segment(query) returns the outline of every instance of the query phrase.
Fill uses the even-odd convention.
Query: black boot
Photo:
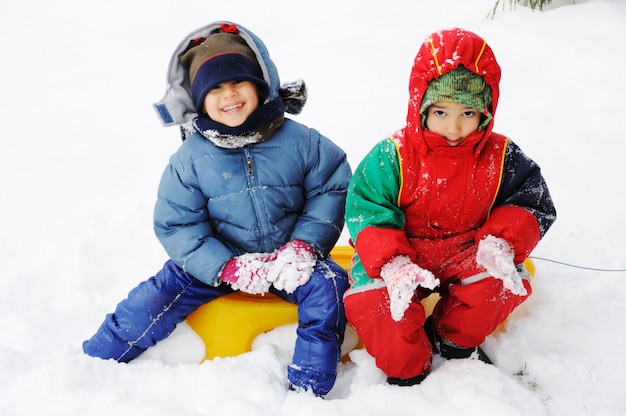
[[[387,378],[387,383],[391,385],[406,386],[410,386],[419,384],[427,377],[429,373],[427,372],[407,379],[390,377]]]
[[[468,358],[477,359],[487,364],[493,364],[492,362],[480,346],[467,348],[457,346],[450,343],[445,340],[441,342],[439,347],[441,356],[447,359],[459,359]]]
[[[493,364],[489,357],[485,353],[480,346],[468,348],[457,346],[438,335],[434,328],[432,315],[425,320],[424,328],[427,336],[433,348],[433,353],[439,354],[446,359],[459,359],[470,358],[477,359],[488,364]]]

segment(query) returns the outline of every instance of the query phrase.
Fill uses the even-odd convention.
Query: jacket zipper
[[[249,177],[254,177],[254,169],[252,159],[250,155],[246,155],[246,159],[247,173]]]
[[[260,200],[260,196],[256,189],[258,185],[256,182],[253,157],[248,147],[244,146],[241,151],[242,151],[245,157],[245,164],[248,178],[249,194],[253,204],[257,221],[259,228],[259,232],[261,236],[266,236],[269,234],[270,226],[266,214],[265,216],[264,203]],[[271,244],[264,238],[260,242],[262,250],[266,250],[271,249]]]

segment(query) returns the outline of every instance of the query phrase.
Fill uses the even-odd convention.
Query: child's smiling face
[[[214,121],[229,127],[237,127],[244,123],[250,115],[253,112],[258,108],[259,102],[257,88],[255,84],[249,81],[231,81],[220,84],[209,91],[204,100],[204,110],[210,118]]]
[[[466,137],[478,129],[481,119],[480,113],[475,109],[466,106],[466,105],[454,102],[437,102],[429,107],[427,112],[426,123],[427,129],[442,136],[448,143],[452,147],[460,145]]]

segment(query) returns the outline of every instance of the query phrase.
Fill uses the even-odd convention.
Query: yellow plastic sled
[[[250,351],[254,340],[258,335],[284,325],[297,323],[297,305],[291,304],[272,294],[258,295],[252,295],[241,292],[236,292],[217,299],[202,306],[188,316],[187,323],[202,339],[206,347],[205,359],[209,360],[218,357],[231,357]],[[348,271],[351,264],[353,248],[349,246],[336,246],[331,252],[331,257],[342,267]],[[353,330],[349,325],[342,351],[344,358],[349,351],[361,346]],[[431,312],[439,297],[436,293],[422,300],[428,316]],[[524,264],[529,273],[534,277],[535,269],[532,260],[527,259]],[[505,326],[506,322],[498,327],[494,333],[500,332]]]

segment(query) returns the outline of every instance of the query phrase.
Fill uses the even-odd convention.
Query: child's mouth
[[[454,139],[447,139],[446,137],[446,140],[451,147],[455,147],[459,145],[463,140],[465,138],[459,138],[452,140]]]
[[[243,107],[243,103],[237,103],[239,104],[230,105],[222,108],[222,111],[227,112],[232,112],[237,110]]]

